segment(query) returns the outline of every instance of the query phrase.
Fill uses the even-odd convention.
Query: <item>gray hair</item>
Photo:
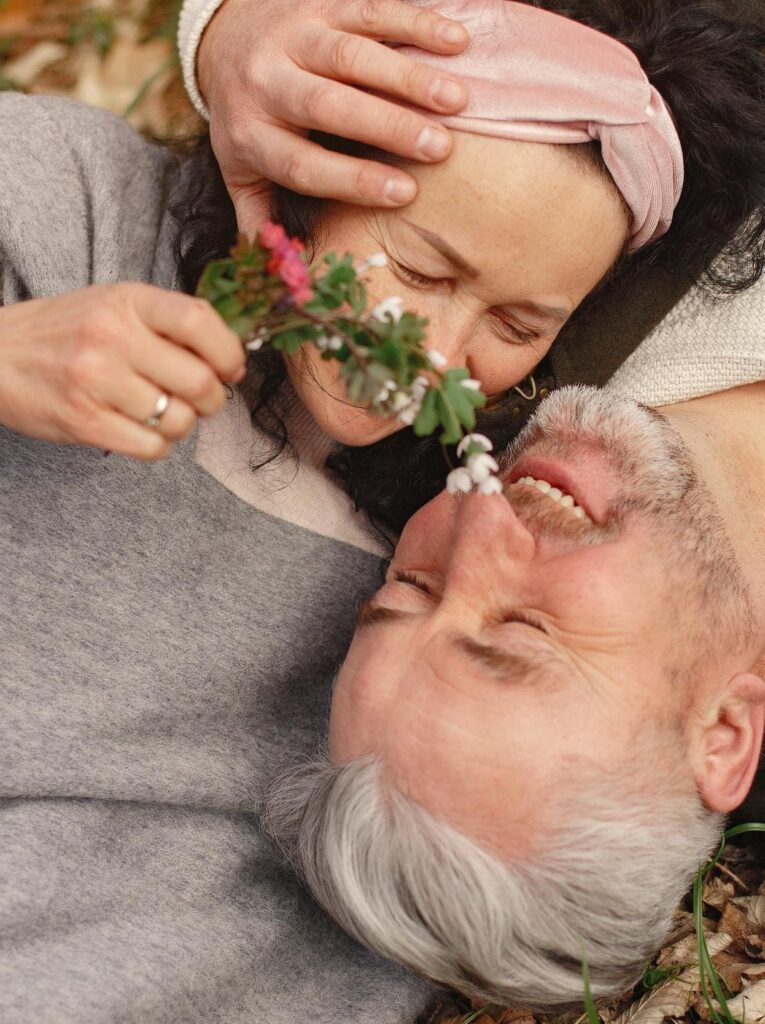
[[[723,818],[705,809],[689,778],[688,770],[651,772],[646,793],[645,750],[639,761],[608,772],[584,762],[569,764],[565,783],[552,799],[546,826],[532,841],[533,853],[505,862],[406,797],[392,784],[382,764],[372,757],[334,766],[325,756],[285,775],[273,785],[266,804],[265,823],[321,905],[353,938],[433,981],[494,1004],[555,1011],[583,1002],[582,959],[587,956],[595,996],[612,996],[633,985],[669,933],[674,910],[686,892],[697,867],[719,843]]]

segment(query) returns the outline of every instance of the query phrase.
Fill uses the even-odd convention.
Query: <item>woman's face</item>
[[[427,345],[446,355],[450,366],[466,366],[488,395],[497,395],[525,379],[548,350],[566,320],[618,259],[628,235],[628,216],[617,192],[595,169],[565,151],[566,147],[509,141],[455,133],[453,154],[440,165],[407,167],[419,182],[419,197],[405,209],[388,211],[337,205],[324,220],[320,252],[353,252],[359,259],[381,251],[388,256],[388,267],[368,272],[370,298],[376,302],[394,294],[402,298],[406,307],[429,320]],[[324,431],[338,441],[354,445],[367,445],[401,428],[399,421],[377,417],[347,402],[336,363],[323,361],[314,347],[306,346],[288,361],[288,371],[297,393]]]

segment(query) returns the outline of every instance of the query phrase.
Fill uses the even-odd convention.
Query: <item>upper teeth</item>
[[[547,481],[543,479],[537,479],[530,476],[526,476],[519,479],[516,483],[534,487],[563,507],[569,510],[578,518],[591,523],[591,519],[584,509],[577,505],[574,498],[570,495],[553,486]]]

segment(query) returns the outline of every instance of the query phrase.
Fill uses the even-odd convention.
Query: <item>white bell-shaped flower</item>
[[[491,476],[479,484],[477,488],[478,492],[483,495],[491,495],[503,493],[503,486],[501,480],[496,476]]]
[[[473,481],[478,484],[484,483],[498,471],[499,467],[495,459],[487,453],[473,454],[468,458],[466,467]]]
[[[372,311],[372,317],[385,323],[388,313],[394,322],[398,322],[401,318],[404,312],[404,304],[403,299],[397,296],[392,296],[385,299],[376,305]]]
[[[484,435],[476,433],[466,434],[460,442],[457,448],[457,453],[458,457],[462,457],[470,446],[480,447],[484,452],[489,452],[493,450],[493,444],[489,438]]]
[[[446,486],[448,492],[453,495],[461,493],[469,493],[473,488],[473,478],[469,470],[465,467],[459,467],[451,472],[447,477]]]

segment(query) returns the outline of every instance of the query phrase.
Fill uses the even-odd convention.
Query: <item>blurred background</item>
[[[182,0],[0,0],[0,89],[69,96],[125,116],[135,127],[160,139],[176,139],[195,134],[201,123],[188,101],[183,88],[174,40]]]

